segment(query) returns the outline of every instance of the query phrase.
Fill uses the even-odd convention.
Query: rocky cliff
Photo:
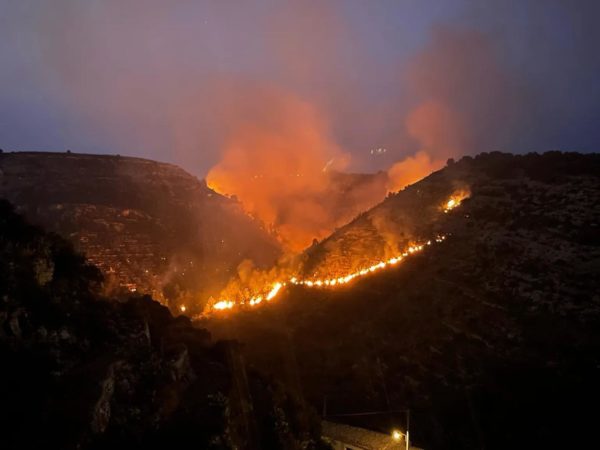
[[[203,306],[196,300],[218,291],[243,259],[250,258],[259,266],[272,264],[279,254],[278,244],[257,223],[244,214],[239,204],[212,191],[205,184],[176,166],[143,159],[114,156],[61,153],[2,153],[0,157],[0,198],[7,198],[30,220],[67,238],[115,283],[131,291],[148,292],[158,298],[171,300],[171,306],[177,306],[193,295],[194,300],[187,305]]]
[[[148,297],[137,294],[111,298],[101,295],[101,273],[73,251],[67,241],[26,224],[5,201],[0,201],[0,440],[2,449],[62,449],[140,448],[149,449],[181,448],[226,449],[321,449],[318,417],[297,397],[244,363],[237,344],[230,342],[212,342],[207,331],[196,327],[185,316],[173,317],[168,309]]]

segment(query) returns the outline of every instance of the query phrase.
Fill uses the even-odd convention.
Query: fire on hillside
[[[470,191],[462,190],[454,193],[445,204],[443,208],[444,213],[447,213],[453,209],[459,206],[464,199],[469,197],[470,193],[468,192]]]
[[[341,276],[333,276],[326,278],[304,278],[297,276],[291,276],[285,279],[279,279],[267,283],[254,294],[246,297],[234,299],[228,298],[219,300],[207,306],[203,315],[209,315],[215,312],[230,310],[252,308],[275,299],[286,286],[293,285],[304,286],[308,288],[333,288],[347,284],[355,280],[397,265],[410,256],[421,252],[427,247],[442,242],[446,239],[446,235],[438,235],[433,239],[418,243],[413,243],[398,254],[390,258]],[[460,205],[469,195],[468,191],[463,190],[456,192],[439,207],[446,214]]]
[[[440,235],[433,240],[429,240],[420,244],[414,244],[408,247],[403,253],[384,261],[379,262],[355,272],[347,274],[343,276],[323,279],[303,279],[295,277],[291,277],[286,281],[277,281],[265,289],[265,293],[238,301],[228,300],[221,300],[208,307],[207,314],[212,310],[220,311],[233,309],[237,307],[253,307],[260,304],[264,301],[268,302],[274,299],[281,291],[285,287],[289,285],[301,285],[310,288],[331,288],[347,284],[354,280],[396,265],[411,255],[418,253],[434,243],[438,243],[442,242],[446,239],[446,235]]]

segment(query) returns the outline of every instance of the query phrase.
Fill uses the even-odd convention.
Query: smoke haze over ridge
[[[468,0],[387,2],[289,2],[259,1],[239,3],[212,1],[72,1],[0,0],[0,55],[4,69],[0,74],[0,146],[5,149],[66,150],[126,154],[177,163],[198,176],[220,174],[221,191],[238,196],[248,210],[270,224],[304,223],[316,238],[334,226],[321,199],[328,189],[321,169],[333,159],[333,168],[360,171],[389,170],[391,190],[396,190],[442,166],[448,158],[481,151],[502,150],[517,152],[556,149],[594,151],[600,142],[600,132],[594,124],[600,112],[600,59],[596,47],[600,34],[594,21],[599,9],[594,1],[538,1],[478,2]],[[240,172],[273,177],[272,188],[238,183]]]
[[[263,85],[286,91],[311,104],[329,123],[333,141],[352,156],[352,170],[381,169],[421,149],[405,128],[406,118],[417,105],[452,89],[463,90],[451,100],[463,99],[472,90],[481,109],[469,124],[472,139],[466,151],[504,149],[520,151],[570,147],[575,150],[593,151],[600,139],[591,122],[597,115],[600,94],[597,81],[600,62],[595,46],[600,36],[594,21],[599,9],[595,1],[491,2],[485,5],[465,0],[406,2],[285,2],[258,1],[242,3],[173,1],[77,1],[2,0],[0,56],[4,65],[0,81],[1,146],[6,149],[71,149],[83,151],[119,152],[176,162],[202,177],[217,161],[230,132],[219,121],[219,111],[229,99],[215,98],[216,85],[236,85],[236,96],[248,86]],[[490,80],[502,81],[482,68],[476,77],[464,77],[464,84],[437,83],[438,92],[426,93],[426,85],[416,89],[409,73],[415,63],[424,69],[453,66],[452,72],[431,73],[436,77],[456,80],[481,57],[474,38],[496,54],[496,64],[519,89],[530,120],[517,130],[512,122],[504,135],[488,136],[487,112],[503,118],[496,110],[513,111],[493,103],[489,95]],[[441,53],[444,32],[458,42]],[[388,151],[382,158],[372,158],[368,150],[384,146]],[[456,110],[465,105],[449,105]]]

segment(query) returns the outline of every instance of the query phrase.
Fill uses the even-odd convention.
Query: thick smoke
[[[554,142],[566,115],[573,117],[577,105],[590,104],[581,114],[593,126],[591,110],[597,108],[592,83],[597,83],[597,50],[589,45],[594,16],[552,0],[552,14],[572,27],[583,23],[580,33],[566,33],[561,43],[579,44],[583,51],[566,51],[554,44],[557,57],[538,51],[550,47],[533,40],[541,31],[545,40],[555,40],[554,29],[536,12],[548,10],[533,1],[524,1],[532,11],[525,27],[510,19],[514,8],[480,7],[458,1],[450,10],[463,10],[470,20],[436,16],[425,2],[393,2],[389,5],[342,2],[259,2],[253,3],[113,0],[81,2],[58,0],[43,5],[33,0],[12,2],[0,21],[7,36],[0,45],[4,66],[0,80],[10,81],[10,95],[0,91],[0,99],[12,99],[0,113],[0,125],[13,123],[14,104],[44,104],[58,124],[52,136],[60,136],[67,149],[129,154],[174,162],[202,177],[210,171],[209,181],[220,191],[238,197],[248,211],[272,227],[288,247],[296,250],[325,235],[385,196],[385,181],[379,176],[355,189],[348,180],[338,183],[322,168],[360,171],[389,168],[388,190],[398,190],[442,166],[448,158],[474,152],[496,150],[542,150],[525,144],[539,141],[526,137],[534,131],[547,139],[538,142]],[[422,14],[429,18],[416,31],[402,25]],[[8,134],[35,127],[29,123],[21,127],[3,125]],[[383,157],[372,156],[368,150],[383,147],[388,150]],[[11,66],[11,52],[14,46],[21,57]],[[559,71],[548,70],[563,60],[570,63]],[[438,20],[454,23],[429,29]],[[527,79],[530,72],[538,75],[534,85]],[[580,81],[566,88],[566,78]],[[527,65],[527,57],[535,58],[535,67]],[[537,66],[545,69],[541,80]],[[571,126],[569,136],[579,136]],[[28,83],[16,90],[21,79]]]
[[[406,126],[408,134],[419,143],[419,150],[414,154],[394,164],[388,171],[389,182],[388,186],[391,191],[397,191],[442,167],[448,157],[462,155],[468,148],[465,141],[466,137],[465,127],[461,124],[457,114],[441,103],[429,101],[420,105],[412,111],[406,121]]]
[[[500,146],[507,141],[509,136],[521,128],[523,121],[523,111],[527,110],[525,99],[518,84],[501,64],[498,51],[486,35],[479,32],[438,27],[433,33],[430,42],[412,61],[407,70],[407,82],[417,105],[407,114],[404,125],[407,134],[417,145],[416,152],[393,165],[388,171],[390,190],[395,191],[420,179],[443,166],[447,159],[465,154],[499,149],[490,145]]]
[[[300,250],[310,243],[313,238],[322,238],[330,232],[331,223],[336,221],[326,196],[329,190],[330,171],[343,168],[344,156],[329,135],[326,123],[313,106],[288,93],[264,89],[254,96],[245,96],[243,104],[236,105],[229,118],[231,133],[224,144],[222,160],[208,173],[207,180],[209,186],[222,193],[235,195],[249,213],[269,225],[288,249]]]
[[[220,192],[235,195],[249,212],[271,226],[288,249],[299,250],[307,246],[313,238],[322,239],[352,216],[339,214],[341,204],[350,200],[349,196],[337,197],[332,195],[331,180],[324,168],[333,169],[346,158],[334,140],[323,108],[313,102],[309,103],[287,93],[264,90],[256,96],[249,96],[249,104],[236,105],[234,116],[228,116],[230,134],[224,147],[222,160],[209,172],[208,183]],[[520,102],[516,84],[501,66],[496,50],[484,34],[472,31],[437,28],[427,46],[403,70],[402,80],[411,93],[413,106],[404,117],[396,147],[415,148],[415,152],[392,165],[388,171],[387,189],[395,192],[444,166],[448,158],[490,149],[477,147],[489,137],[490,142],[501,142],[503,134],[514,128],[514,121],[519,115]],[[356,207],[368,208],[382,199],[384,192],[380,189],[366,190]],[[387,105],[392,109],[401,105]]]

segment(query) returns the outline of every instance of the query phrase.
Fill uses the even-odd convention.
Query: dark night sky
[[[599,151],[600,147],[600,2],[559,0],[479,1],[475,0],[297,1],[86,0],[0,0],[0,147],[6,150],[66,150],[124,154],[174,162],[201,176],[219,160],[222,149],[240,127],[273,128],[284,137],[291,121],[326,137],[317,144],[335,146],[345,153],[351,170],[375,170],[423,149],[441,158],[453,154],[497,150],[517,152],[551,150]],[[433,105],[453,119],[442,124],[425,114],[412,121],[422,105]],[[371,148],[387,148],[384,155],[371,155]]]

